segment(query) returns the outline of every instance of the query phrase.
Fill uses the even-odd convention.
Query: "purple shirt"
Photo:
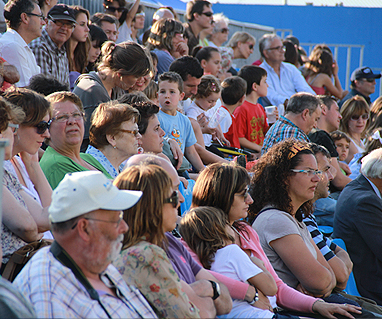
[[[179,278],[189,284],[191,284],[196,281],[195,277],[202,268],[200,265],[195,262],[189,253],[184,247],[179,240],[178,240],[170,233],[166,231],[166,236],[168,240],[168,245],[166,253],[175,271],[178,274]]]

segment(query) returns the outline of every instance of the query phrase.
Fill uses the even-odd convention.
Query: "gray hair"
[[[382,179],[382,148],[381,148],[374,150],[369,154],[362,159],[361,172],[363,175],[369,178],[377,178]]]
[[[228,43],[227,46],[228,47],[234,48],[237,47],[239,42],[244,43],[251,41],[255,43],[256,43],[256,39],[250,34],[246,32],[242,32],[238,31],[233,34]]]
[[[218,26],[220,22],[225,22],[227,25],[227,27],[229,23],[229,19],[222,13],[218,13],[213,15],[213,21],[215,22],[214,24],[213,33],[216,33],[220,31],[220,26]]]
[[[315,112],[318,106],[319,108],[321,104],[319,99],[314,95],[309,93],[301,92],[302,93],[297,93],[292,96],[289,100],[286,108],[285,113],[289,113],[290,112],[295,114],[299,114],[302,113],[306,108],[307,110],[308,108],[310,116],[313,112]]]
[[[271,34],[264,34],[260,40],[259,41],[259,50],[262,57],[265,58],[263,51],[269,47],[270,42],[271,42],[276,38],[281,40],[281,39],[277,34],[273,33]]]
[[[173,20],[174,18],[174,16],[172,12],[168,9],[165,8],[161,8],[157,10],[154,14],[152,19],[156,21],[157,21],[165,16],[166,13],[170,13],[172,17]]]

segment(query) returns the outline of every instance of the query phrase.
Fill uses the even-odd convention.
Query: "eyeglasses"
[[[271,50],[269,51],[273,50],[284,51],[285,50],[285,46],[276,46],[278,47],[274,47],[266,49],[267,50]]]
[[[42,14],[28,13],[26,11],[26,14],[30,16],[34,16],[38,17],[43,21],[45,21],[46,17]]]
[[[375,78],[365,78],[361,80],[366,81],[371,83],[375,81]]]
[[[249,193],[250,189],[248,184],[245,189],[243,194],[235,194],[235,196],[243,196],[243,197],[245,201],[247,197],[251,195]]]
[[[72,118],[76,121],[79,121],[84,118],[82,117],[84,116],[83,113],[79,112],[73,112],[75,113],[67,114],[63,114],[52,118],[49,122],[49,124],[54,121],[61,123],[67,122],[70,118]]]
[[[52,22],[56,24],[56,26],[60,28],[64,26],[69,29],[73,29],[75,27],[75,23],[69,21],[63,20],[55,20],[50,17],[49,18]]]
[[[225,33],[229,33],[229,28],[223,28],[218,32]]]
[[[49,129],[50,125],[50,123],[45,121],[43,121],[39,122],[39,123],[35,125],[37,133],[38,134],[44,134],[47,129]]]
[[[299,173],[303,173],[307,174],[307,176],[311,178],[315,176],[318,176],[321,180],[322,176],[322,171],[310,169],[305,170],[291,169],[292,172]]]
[[[360,115],[353,115],[351,118],[351,120],[355,121],[359,120],[360,116],[362,119],[363,120],[368,120],[369,118],[369,114],[367,113]]]
[[[110,223],[114,223],[116,224],[115,228],[119,228],[118,227],[123,219],[123,211],[121,211],[119,215],[119,219],[116,221],[110,221],[98,219],[86,217],[84,217],[84,219],[89,220],[103,222]],[[75,229],[78,223],[78,220],[72,227],[71,229]]]
[[[173,204],[171,205],[175,208],[177,208],[179,202],[179,198],[178,191],[174,191],[171,196],[170,198],[164,199],[164,203],[168,203]]]
[[[121,133],[122,132],[128,133],[134,135],[134,137],[137,137],[139,134],[139,129],[131,130],[120,129]]]
[[[119,7],[117,8],[113,6],[107,6],[105,7],[107,11],[114,12],[116,11],[121,12],[125,11],[125,8],[123,7]]]
[[[212,17],[213,16],[213,12],[209,12],[211,11],[207,12],[203,12],[199,15],[204,15],[208,17]]]
[[[253,50],[254,46],[253,44],[249,44],[248,46],[250,50]]]
[[[19,124],[9,123],[8,122],[8,127],[11,127],[12,132],[15,133],[16,133],[19,127]]]

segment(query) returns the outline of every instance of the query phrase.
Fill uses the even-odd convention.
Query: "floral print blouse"
[[[198,308],[193,305],[189,300],[186,294],[182,291],[180,279],[174,270],[164,250],[157,246],[146,241],[142,241],[137,244],[122,251],[117,259],[113,263],[121,274],[127,284],[136,286],[147,299],[160,318],[200,318]]]

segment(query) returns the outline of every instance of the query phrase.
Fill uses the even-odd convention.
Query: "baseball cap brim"
[[[112,199],[111,197],[110,201],[102,205],[103,206],[98,209],[113,210],[125,210],[130,208],[134,206],[140,199],[143,193],[141,191],[125,190],[119,190],[116,195]]]
[[[378,79],[376,78],[381,78],[382,75],[380,74],[368,74],[367,76],[363,76],[363,78],[373,78]]]
[[[74,23],[76,23],[76,20],[71,17],[70,17],[67,15],[49,15],[49,17],[53,20],[65,20],[70,21]]]

